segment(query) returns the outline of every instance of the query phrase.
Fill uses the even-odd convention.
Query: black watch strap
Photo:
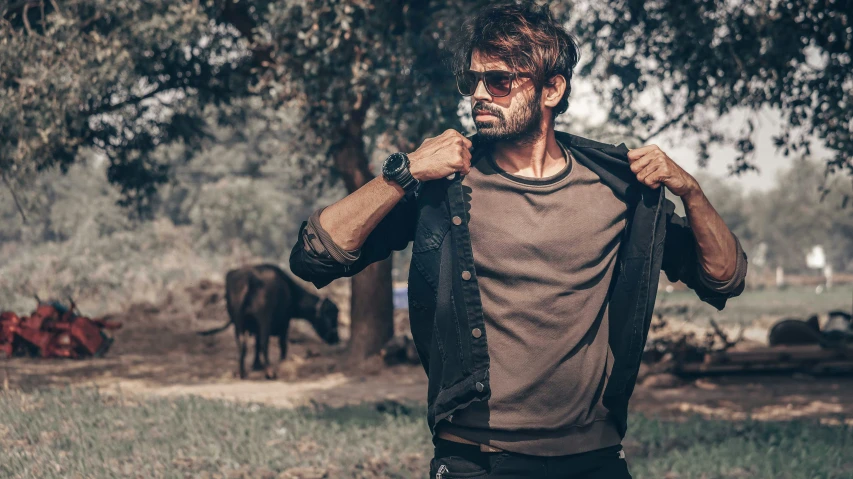
[[[411,174],[407,166],[394,178],[394,181],[398,183],[406,193],[417,187],[418,181]]]

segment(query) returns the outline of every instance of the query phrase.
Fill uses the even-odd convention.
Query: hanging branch
[[[649,140],[653,138],[679,121],[687,115],[690,111],[689,109],[685,109],[685,110],[675,117],[668,121],[653,132],[650,133],[644,137],[640,138],[640,143],[646,144]]]
[[[11,194],[17,208],[22,218],[24,224],[28,224],[28,222],[23,209],[11,184],[5,174],[3,174],[2,177],[4,181]]]

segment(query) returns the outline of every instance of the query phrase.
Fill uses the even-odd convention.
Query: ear
[[[555,75],[544,84],[543,91],[543,99],[544,105],[550,108],[555,108],[562,98],[566,90],[567,86],[565,77],[561,75]]]

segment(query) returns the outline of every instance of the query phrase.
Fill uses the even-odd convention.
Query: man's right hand
[[[407,155],[410,162],[409,169],[413,177],[420,181],[428,181],[446,177],[457,172],[466,175],[470,172],[472,156],[470,150],[473,142],[457,131],[450,129],[436,137],[426,139],[416,151]]]

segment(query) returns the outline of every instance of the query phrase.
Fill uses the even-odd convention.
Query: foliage
[[[720,142],[735,144],[741,153],[731,169],[737,173],[754,167],[749,158],[754,148],[754,118],[765,106],[779,111],[786,120],[775,144],[787,155],[810,155],[813,140],[821,141],[835,154],[828,164],[830,170],[844,169],[853,175],[853,127],[851,123],[853,71],[850,58],[853,51],[853,22],[849,2],[808,0],[735,2],[723,0],[703,0],[697,2],[624,0],[608,2],[580,2],[574,31],[591,51],[590,59],[579,73],[608,81],[596,82],[597,92],[612,103],[608,121],[622,126],[626,134],[647,140],[666,128],[675,128],[699,137],[700,157],[707,160],[709,145]],[[738,109],[746,110],[748,117],[742,130],[732,134],[717,119]]]
[[[342,188],[325,189],[324,196],[315,196],[317,178],[305,178],[312,183],[297,188],[290,180],[292,168],[300,168],[300,150],[265,122],[251,122],[243,128],[210,127],[217,143],[194,153],[194,161],[185,165],[180,145],[158,151],[157,161],[170,166],[174,179],[160,188],[150,204],[156,221],[129,220],[124,209],[115,203],[119,193],[109,186],[104,172],[108,163],[92,152],[63,174],[57,171],[46,172],[33,180],[31,188],[18,193],[28,213],[28,224],[23,223],[10,197],[0,197],[0,215],[6,227],[0,229],[0,304],[9,309],[27,311],[32,305],[32,293],[43,297],[71,295],[89,311],[115,310],[132,301],[147,300],[179,284],[208,276],[219,280],[227,269],[247,261],[267,260],[285,265],[298,224],[319,204],[326,204],[343,194]]]
[[[0,176],[4,189],[0,218],[7,227],[0,231],[0,240],[14,241],[3,253],[43,242],[69,256],[97,243],[115,255],[132,242],[110,241],[122,231],[144,231],[137,219],[168,218],[170,227],[186,227],[187,242],[205,254],[220,255],[245,244],[253,254],[277,260],[293,241],[293,232],[312,207],[328,203],[371,179],[381,158],[391,151],[415,149],[421,140],[450,127],[459,128],[459,98],[446,64],[447,42],[462,21],[485,0],[392,1],[286,0],[233,1],[229,0],[76,0],[72,2],[29,0],[0,3]],[[590,62],[578,73],[590,77],[603,98],[610,98],[611,113],[601,139],[617,142],[641,139],[669,127],[698,133],[704,153],[712,141],[726,140],[722,127],[709,121],[739,109],[777,108],[789,120],[778,143],[797,154],[807,153],[813,135],[839,153],[829,166],[844,166],[850,147],[850,26],[841,2],[768,2],[765,7],[715,0],[690,4],[625,0],[620,2],[552,3],[556,17],[573,20],[572,30],[592,53]],[[781,217],[761,227],[745,226],[743,215],[729,218],[746,239],[780,238],[798,229],[831,230],[831,241],[845,245],[850,235],[847,219],[834,226],[822,215],[800,225],[780,225]],[[34,222],[22,227],[4,190],[13,190]],[[105,205],[114,201],[133,207],[131,220]],[[738,142],[744,154],[752,151],[751,141],[746,134]],[[371,299],[390,286],[374,280]],[[119,190],[113,193],[94,176],[102,175]],[[750,167],[743,155],[732,168],[737,171]],[[832,259],[841,268],[851,263],[847,256]],[[799,244],[779,255],[798,255]],[[819,233],[797,237],[817,242]],[[720,206],[735,214],[734,203]],[[63,180],[56,171],[74,176]]]
[[[853,194],[849,178],[838,173],[825,176],[823,167],[815,161],[808,161],[801,158],[780,173],[774,186],[769,191],[754,191],[748,194],[723,179],[700,173],[695,175],[707,197],[732,231],[737,234],[749,257],[763,241],[767,247],[766,262],[769,267],[783,266],[787,272],[809,273],[805,260],[806,253],[815,245],[822,245],[827,255],[827,262],[837,271],[848,271],[853,269],[853,207],[849,199]],[[750,268],[758,267],[751,263]]]
[[[156,162],[150,153],[163,144],[184,142],[192,152],[203,137],[203,107],[245,93],[247,85],[246,49],[237,32],[217,24],[196,4],[169,0],[128,1],[86,0],[69,2],[14,2],[0,10],[0,171],[17,183],[57,165],[64,171],[75,161],[80,147],[96,148],[109,160],[108,179],[121,187],[122,204],[135,206],[141,214],[157,187],[168,180],[168,167]]]
[[[82,147],[95,148],[109,160],[108,179],[121,187],[122,204],[137,206],[139,214],[147,211],[157,188],[170,178],[170,165],[159,162],[154,151],[163,145],[183,144],[189,156],[209,138],[205,120],[214,104],[220,121],[236,123],[258,114],[257,105],[243,104],[233,108],[233,101],[259,94],[276,109],[295,100],[301,103],[304,121],[296,131],[316,135],[304,138],[317,152],[332,153],[345,149],[361,158],[378,148],[411,148],[413,143],[454,123],[458,99],[441,58],[445,35],[461,18],[458,2],[413,2],[341,3],[329,0],[257,2],[150,0],[144,2],[85,0],[61,5],[54,2],[15,2],[0,9],[0,165],[0,170],[17,183],[56,165],[66,170]],[[369,177],[364,163],[350,167]],[[345,181],[352,171],[343,171]]]
[[[797,159],[792,166],[779,175],[776,187],[763,196],[753,198],[754,208],[750,213],[755,231],[755,237],[768,244],[768,263],[783,266],[788,270],[805,270],[805,253],[815,245],[822,245],[827,255],[827,261],[836,271],[849,269],[853,263],[853,210],[849,200],[853,193],[849,180],[835,175],[825,180],[822,167],[815,163]]]
[[[262,37],[273,48],[275,62],[273,72],[277,81],[268,85],[275,93],[299,95],[306,102],[305,120],[312,130],[321,135],[332,152],[345,147],[347,141],[360,141],[359,133],[368,139],[367,152],[386,144],[402,149],[413,149],[427,134],[435,134],[448,127],[458,127],[457,110],[459,98],[446,63],[447,34],[460,24],[464,7],[473,8],[478,2],[341,2],[326,0],[295,1],[291,8],[271,7],[262,30]]]
[[[108,177],[121,188],[121,202],[146,212],[158,186],[167,182],[173,165],[160,163],[153,152],[163,145],[182,144],[188,157],[210,136],[205,121],[213,111],[219,121],[237,124],[259,113],[257,107],[244,103],[228,109],[236,100],[256,96],[276,111],[280,105],[297,103],[302,121],[296,131],[316,154],[310,163],[325,170],[328,183],[341,177],[350,191],[373,175],[366,164],[390,150],[413,149],[424,137],[457,126],[458,97],[445,64],[447,41],[465,16],[484,2],[475,0],[372,2],[341,2],[334,0],[265,0],[256,2],[152,0],[82,0],[69,3],[49,1],[9,2],[0,11],[0,167],[7,181],[19,183],[52,166],[69,167],[82,147],[97,148],[109,160]],[[851,169],[850,56],[853,32],[845,2],[771,1],[744,3],[710,0],[693,3],[624,1],[614,2],[558,2],[551,6],[559,18],[571,19],[572,30],[592,55],[579,74],[593,77],[599,96],[611,100],[609,122],[622,127],[622,137],[647,138],[668,127],[700,135],[700,151],[705,158],[710,144],[721,141],[736,142],[742,154],[731,168],[737,172],[751,167],[753,120],[735,136],[713,120],[738,109],[755,112],[767,106],[781,111],[788,120],[777,142],[786,153],[807,154],[815,137],[836,153],[829,167]]]

